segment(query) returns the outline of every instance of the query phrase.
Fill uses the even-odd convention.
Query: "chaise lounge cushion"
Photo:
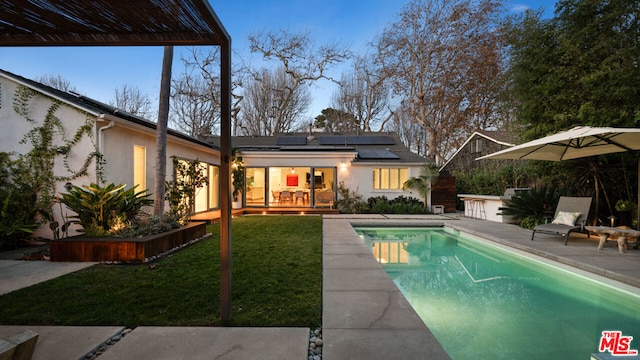
[[[581,214],[580,212],[576,212],[558,211],[558,212],[555,218],[553,219],[552,224],[557,224],[562,225],[573,226],[575,225],[577,220],[580,216]]]

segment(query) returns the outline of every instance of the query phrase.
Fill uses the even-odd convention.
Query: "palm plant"
[[[154,201],[147,197],[146,190],[135,192],[135,186],[126,190],[124,185],[108,184],[103,187],[93,183],[88,186],[84,185],[83,187],[73,186],[69,192],[61,195],[60,201],[77,214],[74,218],[80,223],[85,230],[90,229],[97,228],[107,232],[109,231],[114,220],[121,218],[128,220],[132,220],[140,211],[142,207],[151,205]]]
[[[510,216],[523,227],[531,229],[539,224],[544,223],[545,219],[553,216],[560,197],[560,192],[555,188],[545,186],[540,187],[535,187],[528,191],[519,192],[509,200],[505,202],[505,206],[500,208],[500,215]]]
[[[424,209],[427,209],[427,202],[428,196],[432,188],[432,184],[435,179],[440,175],[434,165],[428,163],[423,165],[423,166],[418,177],[413,177],[404,182],[403,186],[403,190],[412,189],[416,190],[423,198],[424,204]]]

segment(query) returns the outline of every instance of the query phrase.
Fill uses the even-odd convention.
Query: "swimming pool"
[[[452,359],[530,359],[535,358],[558,359],[588,359],[591,353],[598,353],[603,331],[620,331],[623,336],[633,336],[629,349],[640,349],[640,290],[630,287],[616,287],[609,281],[597,281],[591,276],[576,273],[564,266],[554,266],[529,254],[507,250],[490,242],[446,228],[393,228],[355,227],[356,231],[365,242],[410,303],[448,353]]]

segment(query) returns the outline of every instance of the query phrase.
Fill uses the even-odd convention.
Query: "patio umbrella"
[[[557,161],[628,151],[640,150],[640,128],[621,128],[580,126],[572,129],[528,142],[477,158],[476,160],[485,159],[523,159]],[[640,159],[638,165],[638,209],[640,209]],[[638,211],[638,226],[640,226],[640,211]]]

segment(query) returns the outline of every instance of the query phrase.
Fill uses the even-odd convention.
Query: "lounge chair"
[[[330,190],[325,190],[327,191],[320,191],[316,192],[315,197],[314,209],[317,206],[327,206],[327,205],[331,208],[333,208],[334,203],[335,195],[334,191]]]
[[[573,232],[585,232],[585,225],[588,217],[592,199],[591,197],[560,197],[556,210],[553,221],[550,223],[541,224],[535,227],[532,234],[531,239],[533,241],[535,234],[538,232],[561,235],[565,237],[564,245],[567,245],[570,233]]]

